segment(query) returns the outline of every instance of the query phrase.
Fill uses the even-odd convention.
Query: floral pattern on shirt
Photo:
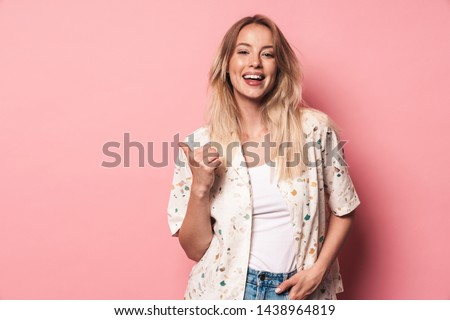
[[[308,162],[320,164],[315,166],[309,166],[301,176],[287,181],[280,181],[277,185],[289,208],[295,235],[297,259],[297,270],[307,269],[313,265],[317,259],[326,236],[326,227],[331,214],[342,216],[354,210],[360,202],[344,162],[345,159],[343,149],[336,148],[339,142],[336,132],[329,127],[315,113],[305,110],[303,117],[303,128],[307,142],[315,147],[308,148]],[[211,207],[211,215],[215,222],[213,226],[214,235],[209,247],[199,262],[194,265],[190,273],[184,299],[243,299],[249,257],[252,221],[252,198],[250,180],[247,168],[241,165],[246,163],[240,148],[232,160],[232,165],[221,174],[216,174],[215,181],[210,193]],[[189,198],[192,174],[181,149],[178,157],[184,161],[185,166],[175,165],[173,181],[168,208],[168,219],[172,235],[176,235],[183,221]],[[337,258],[327,275],[317,289],[307,299],[336,299],[336,293],[344,291]],[[192,132],[193,140],[203,145],[209,141],[208,130],[205,126]],[[336,157],[328,157],[333,151]]]

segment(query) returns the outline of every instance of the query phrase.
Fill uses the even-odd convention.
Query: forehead
[[[273,45],[273,38],[271,30],[267,27],[259,24],[251,24],[242,28],[239,33],[236,42],[236,44],[242,43],[253,44],[269,45]]]

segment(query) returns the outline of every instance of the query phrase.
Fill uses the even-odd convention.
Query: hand
[[[192,189],[198,188],[197,189],[203,192],[209,192],[209,191],[213,185],[215,177],[215,170],[220,166],[222,162],[219,157],[219,153],[218,153],[216,148],[211,147],[209,143],[206,144],[202,147],[194,150],[190,150],[189,146],[184,142],[180,142],[179,145],[185,154],[187,159],[193,176]]]
[[[289,300],[301,300],[305,299],[316,290],[326,274],[326,270],[321,268],[314,264],[312,267],[306,270],[301,270],[289,279],[280,284],[276,290],[278,294],[290,289],[289,296]]]

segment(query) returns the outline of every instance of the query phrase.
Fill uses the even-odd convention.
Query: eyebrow
[[[236,45],[236,47],[241,45],[249,47],[251,47],[251,45],[247,43],[240,43]],[[273,48],[275,47],[272,45],[265,45],[267,46],[263,46],[262,49]]]

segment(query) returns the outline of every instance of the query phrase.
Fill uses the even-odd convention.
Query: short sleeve
[[[329,207],[334,214],[338,216],[342,216],[351,212],[360,204],[360,201],[351,179],[348,166],[345,159],[344,148],[344,141],[340,141],[334,129],[328,127],[321,139],[324,143],[323,148],[323,157],[324,187],[328,197],[328,203]]]
[[[186,157],[182,149],[179,147],[179,155],[178,157],[179,161],[176,161],[175,165],[173,178],[170,192],[170,196],[168,204],[168,220],[169,226],[172,236],[178,236],[178,232],[184,219],[186,213],[192,181],[192,174]]]

